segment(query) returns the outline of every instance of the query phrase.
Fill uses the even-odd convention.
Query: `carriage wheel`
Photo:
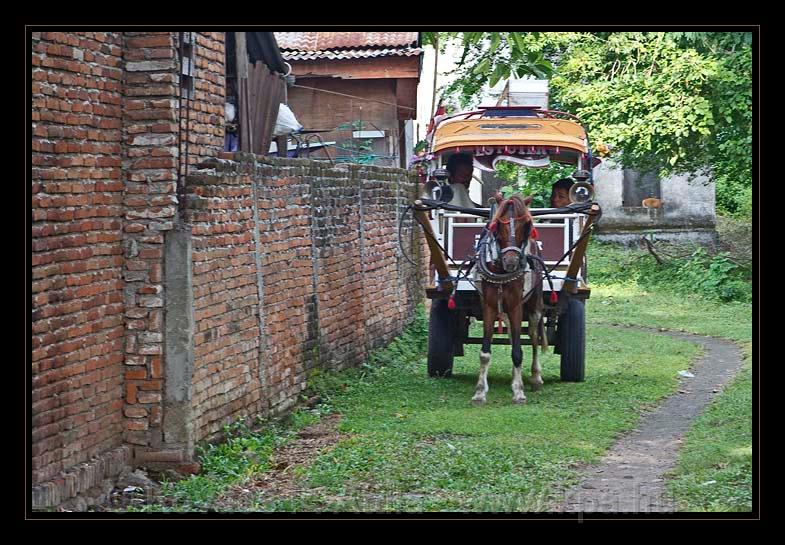
[[[440,376],[451,377],[453,364],[454,339],[457,332],[457,318],[455,313],[448,308],[448,301],[444,299],[433,299],[431,309],[429,327],[428,354],[428,373],[430,377]]]
[[[558,326],[559,352],[561,356],[560,377],[562,382],[584,382],[585,370],[585,308],[584,301],[576,298],[570,298],[565,313],[560,316]]]

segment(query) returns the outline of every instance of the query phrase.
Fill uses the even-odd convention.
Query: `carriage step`
[[[493,337],[490,344],[499,345],[510,345],[510,341],[509,337]],[[466,339],[465,344],[483,344],[483,338],[479,337],[470,337]],[[531,340],[527,337],[521,337],[521,345],[531,345]]]

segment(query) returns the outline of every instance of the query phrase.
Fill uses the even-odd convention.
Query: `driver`
[[[451,155],[447,162],[446,168],[449,174],[448,180],[453,190],[453,197],[450,202],[450,204],[467,208],[475,208],[479,206],[470,199],[468,189],[472,178],[473,170],[473,158],[471,154],[459,152]]]

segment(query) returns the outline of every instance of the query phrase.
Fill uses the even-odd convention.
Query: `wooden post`
[[[596,216],[600,210],[600,206],[596,203],[591,206],[589,216],[585,225],[581,233],[581,238],[585,233],[586,235],[576,247],[573,252],[568,269],[567,268],[566,277],[575,278],[582,264],[583,260],[590,236],[588,233]],[[576,280],[565,280],[562,287],[562,293],[569,294],[576,294],[578,286]]]
[[[431,257],[431,262],[435,267],[441,279],[450,278],[449,269],[445,258],[440,247],[436,241],[430,222],[424,211],[414,209],[414,217],[423,228],[426,233],[426,240],[429,246]],[[443,281],[442,286],[444,291],[451,292],[454,284],[450,281]],[[414,203],[418,204],[419,200]]]
[[[238,103],[238,113],[240,128],[240,150],[244,152],[253,152],[252,142],[253,138],[250,123],[249,101],[248,90],[248,59],[245,32],[235,32],[236,52],[236,63]]]
[[[284,158],[288,156],[288,138],[285,134],[281,136],[277,136],[276,139],[277,149],[278,147],[277,153],[278,157],[284,157]]]

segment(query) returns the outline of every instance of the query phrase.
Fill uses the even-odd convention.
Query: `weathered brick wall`
[[[196,74],[194,99],[180,102],[179,32],[76,33],[35,33],[32,45],[32,416],[33,507],[53,507],[77,496],[104,497],[111,480],[126,465],[180,464],[193,458],[193,441],[214,438],[225,422],[243,415],[280,413],[296,401],[311,368],[356,365],[375,347],[393,337],[411,317],[423,284],[416,271],[395,253],[397,217],[413,194],[413,180],[399,170],[350,166],[332,169],[320,162],[266,159],[258,164],[228,162],[216,176],[194,173],[185,204],[177,184],[187,147],[190,164],[218,155],[223,143],[224,33],[194,33]]]
[[[195,74],[193,99],[181,98],[179,44],[179,33],[158,32],[154,33],[125,33],[124,161],[123,169],[126,180],[125,217],[125,255],[126,357],[125,390],[126,442],[134,446],[134,458],[137,463],[180,461],[187,456],[177,449],[168,449],[162,428],[164,393],[164,303],[166,299],[163,263],[165,236],[173,229],[178,211],[178,175],[181,171],[181,154],[193,163],[218,153],[223,143],[223,62],[223,33],[194,33]]]
[[[195,316],[194,357],[194,431],[196,440],[213,439],[229,420],[251,414],[276,414],[291,406],[306,386],[308,373],[313,367],[340,368],[357,365],[366,359],[370,350],[392,339],[409,322],[422,293],[422,270],[409,265],[397,252],[397,216],[414,194],[415,180],[398,169],[345,165],[333,168],[323,163],[300,160],[261,158],[239,154],[240,162],[222,161],[189,177],[187,185],[187,211],[182,220],[191,226],[193,250],[193,285]],[[411,233],[411,218],[406,222],[405,233]],[[414,245],[420,247],[417,231]]]
[[[178,209],[177,186],[180,149],[187,131],[189,162],[194,163],[220,152],[223,142],[223,33],[195,33],[195,97],[181,110],[191,114],[181,116],[178,32],[78,33],[36,32],[32,33],[32,227],[33,431],[32,459],[35,506],[53,506],[90,488],[100,487],[125,464],[172,456],[162,452],[163,324],[164,291],[163,248],[166,233],[173,228]]]
[[[192,224],[192,274],[194,321],[193,349],[194,357],[192,405],[199,408],[194,427],[198,438],[207,422],[223,419],[229,413],[256,409],[261,396],[259,389],[259,345],[261,339],[258,316],[257,267],[255,259],[253,188],[248,177],[228,176],[222,179],[225,183],[219,185],[209,178],[193,174],[188,181],[187,207],[184,220]]]
[[[223,150],[224,140],[224,107],[226,90],[225,75],[225,32],[202,33],[194,32],[195,42],[195,72],[194,95],[192,100],[183,102],[191,108],[183,114],[181,121],[182,127],[188,122],[188,156],[189,170],[206,157],[213,157]]]
[[[124,150],[123,171],[126,185],[125,210],[125,308],[126,320],[125,345],[126,359],[124,412],[126,419],[125,442],[143,447],[156,443],[154,436],[160,433],[163,372],[163,309],[165,296],[163,282],[163,245],[165,233],[173,228],[177,211],[178,147],[178,106],[179,88],[177,76],[178,58],[175,36],[171,33],[135,33],[125,33]]]
[[[75,488],[96,485],[107,473],[107,468],[94,460],[101,454],[121,447],[123,436],[123,248],[122,244],[123,184],[121,177],[121,90],[122,35],[118,33],[84,33],[42,32],[33,34],[32,53],[32,355],[32,476],[34,485],[54,479],[56,483],[33,490],[39,500],[51,501],[72,493]],[[88,466],[91,478],[79,478]],[[89,460],[93,465],[76,465]]]

